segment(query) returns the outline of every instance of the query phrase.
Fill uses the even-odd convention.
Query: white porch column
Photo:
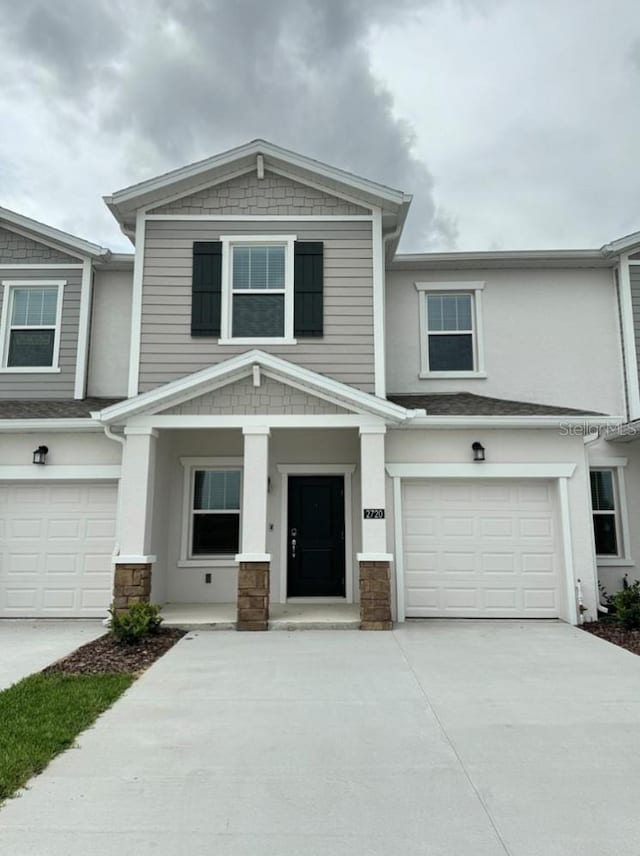
[[[239,562],[270,562],[270,556],[266,551],[267,527],[268,454],[270,428],[262,426],[243,427],[244,443],[244,457],[242,503],[242,534],[241,553],[235,558]]]
[[[358,553],[361,629],[375,631],[392,629],[390,565],[393,556],[387,552],[386,528],[385,473],[385,425],[360,427],[362,530],[362,552]]]
[[[118,515],[118,530],[119,554],[116,558],[117,563],[136,564],[149,564],[155,562],[155,556],[151,556],[151,533],[155,475],[157,430],[146,427],[130,427],[125,429],[126,442],[124,447],[119,492]]]
[[[358,561],[392,561],[392,555],[387,553],[386,523],[385,458],[385,440],[386,426],[364,426],[360,428],[360,457],[362,524],[362,550],[358,557]],[[365,513],[383,513],[382,517],[365,517]]]

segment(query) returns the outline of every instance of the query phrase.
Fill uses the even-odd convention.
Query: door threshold
[[[345,596],[307,596],[305,597],[287,597],[285,602],[281,605],[292,604],[308,604],[312,605],[317,604],[345,604],[352,603],[352,601],[348,601]]]

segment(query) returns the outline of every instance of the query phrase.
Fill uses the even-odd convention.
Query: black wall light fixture
[[[44,465],[46,462],[46,457],[49,451],[48,447],[44,445],[40,445],[33,453],[33,464]]]
[[[485,462],[485,449],[480,442],[475,441],[472,445],[473,457],[474,462]]]

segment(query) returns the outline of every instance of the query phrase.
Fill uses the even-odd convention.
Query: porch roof
[[[93,412],[91,417],[104,424],[122,424],[136,416],[157,414],[162,411],[231,384],[250,375],[256,367],[268,377],[314,396],[336,404],[353,414],[377,417],[385,422],[401,424],[417,416],[425,415],[423,410],[409,409],[399,404],[373,395],[259,350],[252,350],[213,366],[134,397]]]

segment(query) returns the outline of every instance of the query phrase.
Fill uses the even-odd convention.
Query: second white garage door
[[[0,483],[0,617],[104,617],[111,599],[112,555],[114,549],[117,487],[115,483],[95,484],[84,482],[50,482],[10,483]]]
[[[560,545],[553,482],[497,480],[407,480],[403,486],[403,523],[405,607],[407,617],[499,617],[554,618],[560,613],[561,571]]]

